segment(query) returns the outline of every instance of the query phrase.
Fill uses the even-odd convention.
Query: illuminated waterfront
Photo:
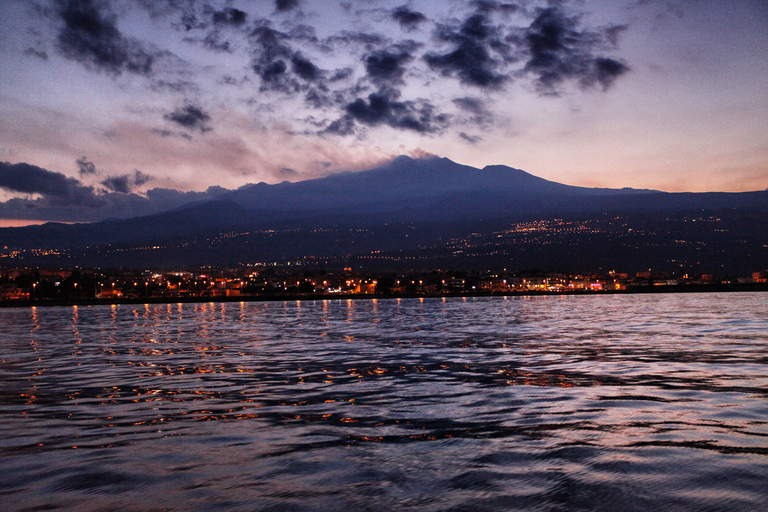
[[[768,497],[764,484],[768,475],[768,294],[757,292],[720,294],[386,299],[23,308],[0,310],[1,356],[0,492],[6,509],[157,510],[761,510]]]

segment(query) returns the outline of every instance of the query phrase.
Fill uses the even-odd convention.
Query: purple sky
[[[143,0],[127,1],[3,0],[0,19],[0,219],[85,220],[147,212],[216,194],[216,187],[235,188],[248,183],[294,181],[372,167],[399,154],[443,156],[471,166],[508,165],[554,181],[583,186],[651,188],[670,191],[739,191],[768,189],[768,4],[764,1],[482,1],[274,0],[251,1]]]

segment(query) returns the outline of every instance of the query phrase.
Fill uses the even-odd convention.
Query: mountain
[[[677,262],[679,240],[692,237],[705,238],[711,260],[725,266],[731,260],[751,265],[760,261],[768,243],[760,233],[768,211],[768,191],[740,193],[668,193],[650,190],[586,188],[551,182],[517,169],[498,165],[477,169],[442,158],[418,159],[400,157],[385,165],[368,171],[338,174],[297,183],[257,184],[221,194],[216,199],[149,216],[87,224],[68,225],[51,223],[40,226],[0,229],[1,265],[168,266],[274,261],[308,257],[341,258],[378,252],[407,253],[412,261],[428,254],[445,259],[452,240],[480,233],[488,235],[487,246],[512,223],[563,218],[589,224],[613,216],[622,216],[636,228],[620,228],[657,238],[640,241],[631,256],[636,263],[653,257],[654,261]],[[620,229],[608,238],[590,239],[588,228],[568,240],[556,234],[540,243],[552,246],[553,255],[527,249],[529,254],[546,261],[561,261],[576,243],[583,245],[582,262],[606,254],[630,256],[621,245]],[[729,221],[727,231],[712,224],[714,232],[686,230],[685,222],[712,217]],[[488,253],[502,255],[521,250],[520,244]],[[669,253],[654,253],[654,245],[668,247]],[[685,252],[686,259],[697,259],[696,250]],[[715,257],[720,243],[727,258]]]
[[[219,198],[231,201],[252,212],[266,212],[284,218],[313,218],[330,215],[371,214],[397,221],[454,221],[514,215],[544,215],[614,211],[636,212],[651,211],[676,211],[684,209],[750,207],[768,204],[766,191],[745,193],[669,193],[651,190],[626,188],[620,189],[576,187],[549,181],[520,170],[500,165],[488,166],[482,169],[458,164],[446,158],[413,159],[401,155],[390,163],[372,170],[354,173],[348,172],[296,183],[285,182],[273,186],[262,183],[224,194]]]
[[[247,209],[290,213],[294,216],[316,216],[318,211],[334,214],[394,212],[409,208],[424,211],[436,208],[442,210],[446,204],[464,197],[485,198],[495,203],[517,208],[518,213],[524,213],[538,200],[546,197],[563,199],[615,196],[624,196],[630,194],[645,194],[652,191],[627,189],[600,189],[569,186],[545,180],[520,170],[500,165],[490,166],[480,169],[458,164],[446,158],[412,159],[406,156],[400,156],[390,163],[378,168],[364,172],[336,174],[323,178],[295,183],[284,182],[273,186],[262,183],[224,194],[221,198],[231,200]],[[480,204],[462,212],[462,217],[487,209]]]

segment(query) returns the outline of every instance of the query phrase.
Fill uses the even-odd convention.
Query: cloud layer
[[[130,217],[161,212],[195,201],[211,200],[227,190],[219,187],[211,187],[205,192],[183,192],[167,189],[150,189],[144,196],[132,193],[133,189],[150,181],[151,177],[137,170],[130,174],[107,177],[101,181],[103,188],[98,189],[61,173],[51,171],[25,163],[12,164],[0,161],[0,189],[25,195],[0,204],[0,218],[89,222],[112,218]],[[87,169],[92,165],[84,156],[78,163],[85,162]]]
[[[153,3],[146,0],[139,3],[156,22],[183,33],[184,40],[203,51],[232,54],[251,70],[240,78],[223,73],[218,82],[239,87],[245,95],[251,92],[250,104],[274,107],[280,103],[300,101],[306,116],[290,120],[297,129],[323,134],[363,136],[366,131],[380,126],[427,135],[443,132],[452,125],[454,100],[466,96],[466,90],[482,91],[485,110],[512,87],[531,85],[542,95],[557,96],[570,86],[607,90],[631,68],[619,57],[613,56],[623,25],[584,27],[581,17],[567,1],[538,5],[534,2],[519,4],[487,0],[456,2],[442,14],[422,12],[411,6],[371,1],[372,10],[357,4],[339,2],[349,19],[377,19],[376,27],[357,32],[347,29],[332,31],[308,21],[319,4],[294,0],[275,0],[271,13],[247,4],[168,0]],[[187,93],[200,87],[192,82],[164,76],[164,71],[174,59],[173,53],[121,31],[120,18],[110,3],[93,0],[60,0],[48,11],[57,28],[56,45],[60,55],[93,70],[118,75],[126,73],[150,77],[155,90],[176,90],[184,106],[171,109],[162,118],[186,131],[186,137],[216,128],[210,116]],[[423,91],[422,83],[441,83],[440,99]],[[167,128],[155,128],[159,136],[171,133]],[[470,117],[488,123],[490,118]]]

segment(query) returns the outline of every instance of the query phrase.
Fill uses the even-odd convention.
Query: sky
[[[763,0],[593,0],[448,0],[317,0],[0,0],[0,225],[48,220],[87,221],[149,213],[214,196],[249,183],[295,181],[372,168],[402,154],[414,157],[439,156],[470,166],[507,165],[553,181],[579,186],[647,188],[668,191],[744,191],[768,189],[768,3]]]

